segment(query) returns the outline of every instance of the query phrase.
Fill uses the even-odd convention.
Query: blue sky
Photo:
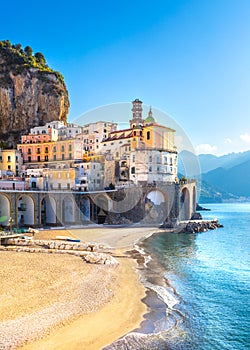
[[[138,97],[146,104],[157,108],[169,114],[183,128],[198,152],[220,154],[250,150],[250,0],[207,0],[103,1],[55,1],[51,0],[38,3],[31,1],[16,1],[1,3],[1,40],[9,39],[13,43],[21,43],[24,47],[29,44],[35,52],[43,52],[49,65],[64,75],[70,98],[71,106],[68,120],[73,121],[86,111],[108,104],[120,102],[129,102]]]

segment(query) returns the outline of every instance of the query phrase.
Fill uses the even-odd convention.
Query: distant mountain
[[[200,203],[211,202],[234,201],[248,199],[250,199],[250,176],[248,176],[250,169],[250,151],[238,153],[233,153],[219,157],[209,154],[205,154],[197,156],[189,151],[182,151],[179,155],[179,171],[185,176],[190,178],[195,177],[197,181],[201,181]]]
[[[179,172],[188,176],[195,176],[201,173],[206,173],[210,171],[220,167],[225,168],[231,168],[242,163],[246,162],[250,160],[250,151],[248,151],[237,153],[232,153],[225,155],[221,156],[217,156],[210,154],[201,154],[197,156],[193,153],[188,151],[181,151],[179,154]]]
[[[225,168],[231,168],[242,163],[246,162],[250,160],[250,151],[245,151],[247,152],[233,153],[232,153],[225,155],[217,157],[217,156],[209,154],[202,154],[198,156],[199,161],[200,163],[201,173],[205,173],[220,167]]]
[[[216,186],[212,185],[207,182],[203,180],[202,181],[201,188],[200,192],[199,199],[198,198],[199,203],[219,203],[227,201],[231,202],[240,200],[239,196],[234,195],[225,191],[221,189]]]
[[[215,186],[225,191],[238,196],[250,197],[250,160],[245,162],[227,169],[220,167],[205,174],[202,174],[202,179],[209,183],[210,185]]]

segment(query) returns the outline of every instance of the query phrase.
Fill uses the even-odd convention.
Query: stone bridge
[[[5,227],[10,225],[10,220],[13,227],[35,227],[69,225],[82,225],[90,223],[104,223],[110,217],[125,218],[133,222],[139,222],[147,224],[159,224],[170,219],[185,220],[189,219],[196,208],[196,182],[188,181],[177,184],[173,183],[123,188],[116,190],[93,192],[51,191],[0,191],[0,209],[1,225]]]

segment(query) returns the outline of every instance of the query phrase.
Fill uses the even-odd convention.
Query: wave
[[[175,290],[170,283],[165,277],[165,271],[156,258],[149,254],[145,248],[140,245],[135,245],[134,250],[130,252],[131,256],[137,260],[138,264],[138,272],[141,282],[147,290],[146,296],[142,301],[147,305],[148,311],[144,316],[144,319],[139,328],[129,333],[101,350],[159,350],[176,349],[176,339],[180,339],[183,332],[179,326],[182,322],[183,316],[179,310],[175,308],[181,301]],[[172,343],[175,338],[174,345]]]

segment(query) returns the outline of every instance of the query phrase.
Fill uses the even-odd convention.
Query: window
[[[69,153],[69,159],[72,159],[72,153]]]
[[[61,183],[58,183],[58,189],[61,189]]]
[[[48,147],[45,147],[45,153],[48,153]]]
[[[72,146],[73,145],[69,144],[69,151],[72,151]]]
[[[149,162],[152,162],[152,156],[149,156]]]
[[[64,152],[64,145],[61,146],[61,151]]]
[[[149,166],[149,172],[152,172],[152,166]]]
[[[11,170],[11,165],[8,165],[8,170]]]
[[[69,191],[70,187],[70,183],[67,183],[67,188]]]
[[[56,159],[56,155],[54,155],[53,158],[54,162]]]
[[[135,161],[135,155],[133,155],[132,160],[134,163]]]
[[[32,181],[31,186],[32,188],[36,188],[36,182],[34,181]]]
[[[40,162],[40,156],[37,156],[37,161]]]
[[[135,174],[135,167],[132,167],[131,170],[131,174]]]
[[[18,162],[18,156],[16,156],[16,162]]]
[[[31,162],[31,156],[28,156],[28,162]]]
[[[45,159],[45,161],[48,161],[48,156],[46,154]]]
[[[65,155],[63,153],[62,155],[62,160],[66,159],[65,158]]]
[[[56,152],[56,146],[53,147],[53,152]]]
[[[150,131],[147,131],[147,140],[150,140]]]
[[[11,162],[11,156],[8,156],[8,162]]]
[[[37,154],[40,154],[40,148],[37,148]]]

